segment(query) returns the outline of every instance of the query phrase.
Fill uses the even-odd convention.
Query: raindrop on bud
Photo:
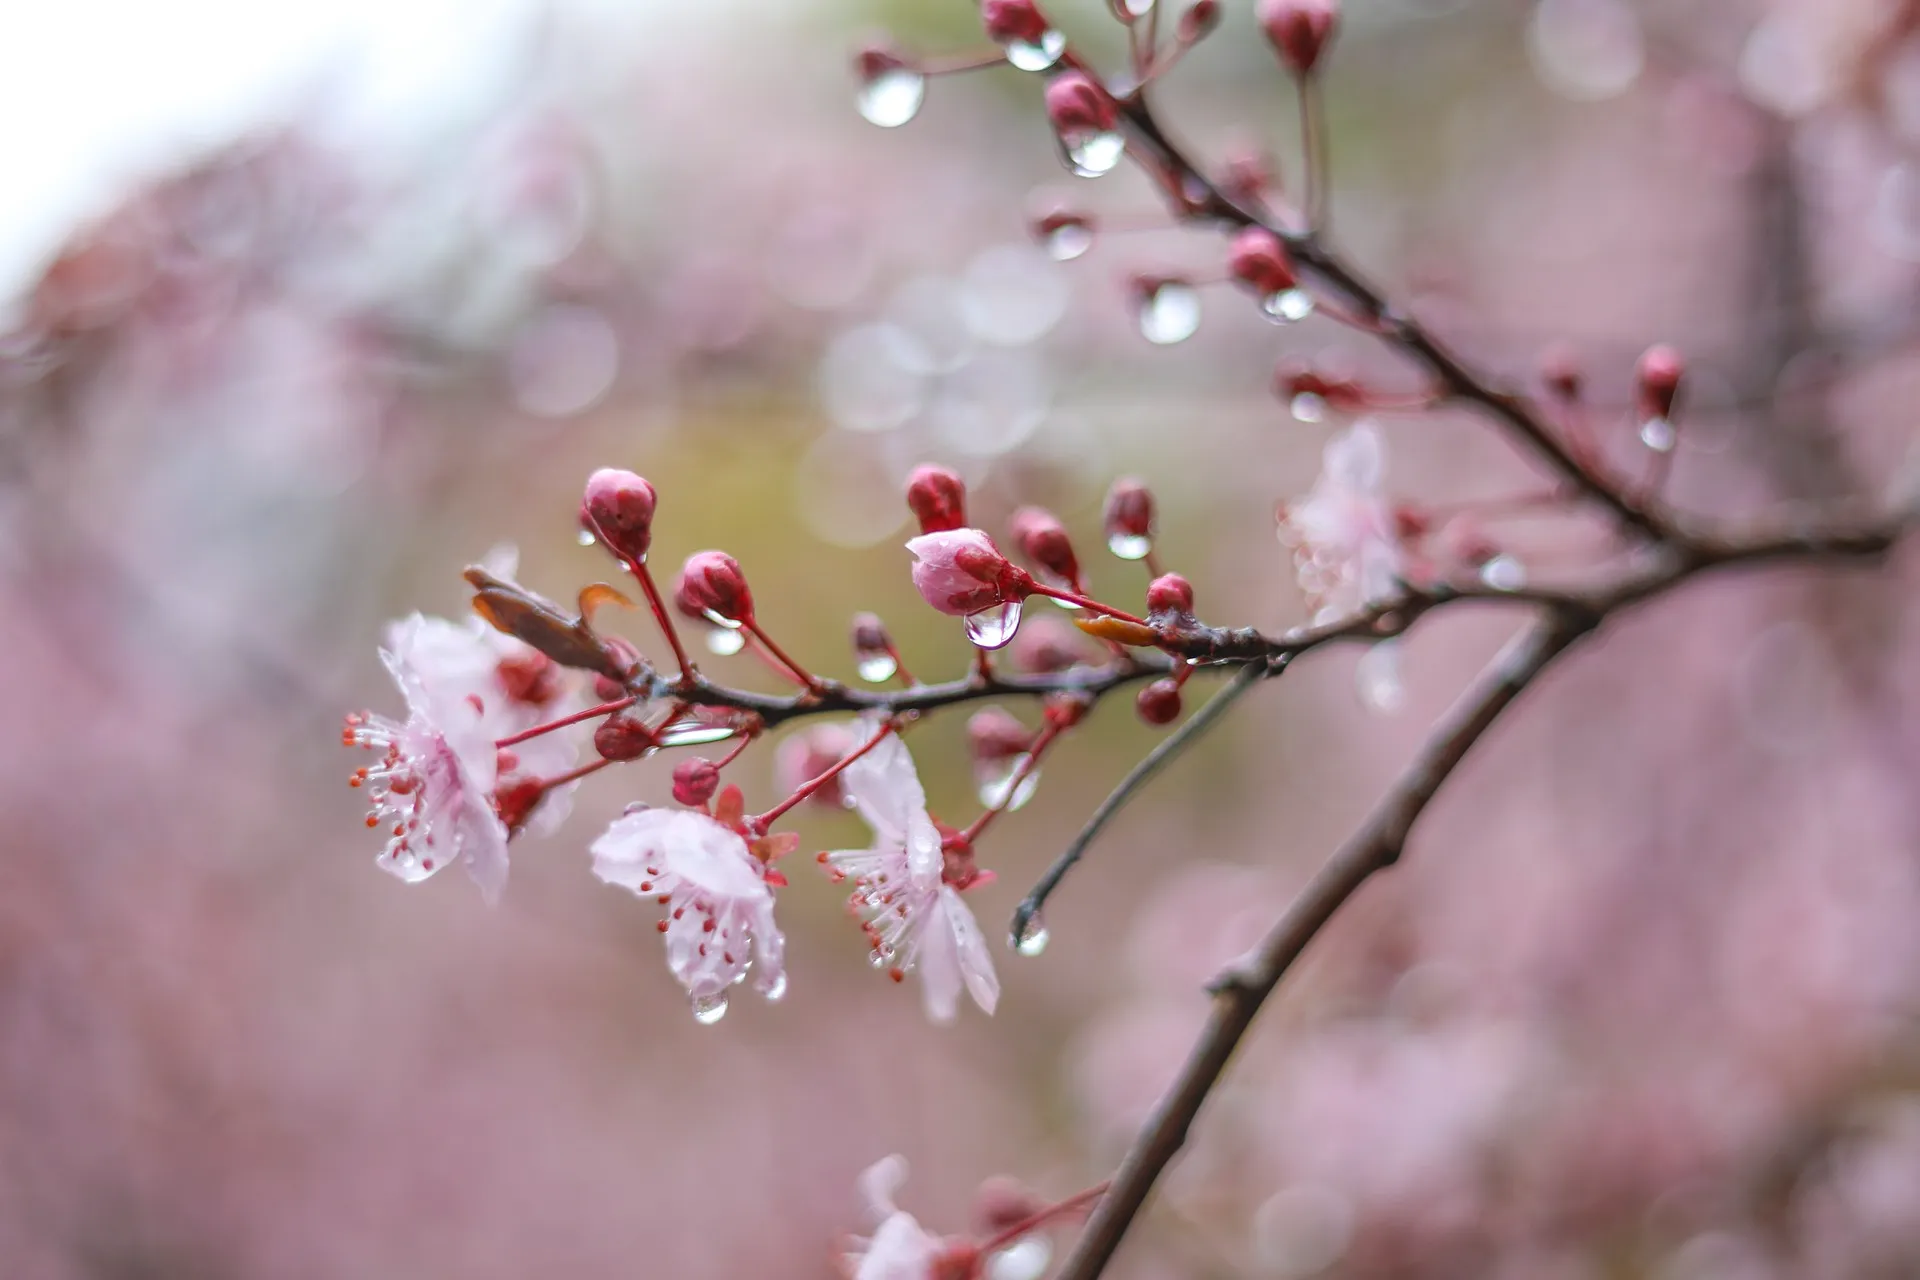
[[[1307,424],[1317,424],[1325,420],[1328,408],[1325,398],[1317,393],[1301,392],[1292,396],[1289,403],[1290,412],[1297,421]]]
[[[1117,112],[1111,97],[1087,75],[1079,72],[1068,72],[1057,76],[1046,86],[1045,105],[1070,170],[1082,177],[1098,177],[1115,169],[1125,151],[1125,139],[1117,130]]]
[[[746,644],[746,636],[737,624],[723,624],[708,627],[705,632],[704,643],[709,652],[717,656],[724,657],[734,656],[742,651]]]
[[[1019,627],[1022,611],[1022,601],[1009,600],[965,616],[965,627],[969,640],[979,648],[989,650],[1001,648],[1012,640]]]
[[[710,550],[693,553],[685,562],[675,592],[676,605],[693,611],[720,628],[736,626],[751,620],[754,612],[751,594],[737,560],[723,552]]]
[[[1020,70],[1037,72],[1051,69],[1065,52],[1066,42],[1064,35],[1049,24],[1032,0],[984,0],[981,9],[983,24],[989,37],[1002,47],[1010,64]]]
[[[869,122],[882,127],[892,128],[906,124],[918,113],[925,96],[925,75],[908,65],[892,51],[880,46],[868,46],[856,56],[856,65],[862,82],[857,101],[860,113]]]
[[[602,468],[593,472],[587,480],[580,509],[580,523],[583,531],[603,539],[615,555],[636,562],[645,562],[650,544],[650,531],[657,504],[655,490],[645,479],[632,472],[613,468]]]
[[[1656,345],[1645,352],[1637,363],[1635,388],[1638,413],[1643,424],[1657,419],[1670,423],[1684,373],[1684,362],[1677,350],[1670,346]],[[1660,448],[1648,441],[1649,447]]]
[[[1388,640],[1374,643],[1361,658],[1356,666],[1356,688],[1361,701],[1370,710],[1383,715],[1395,713],[1405,704],[1405,690],[1401,675],[1400,646],[1396,641]]]
[[[1665,417],[1656,416],[1648,419],[1641,424],[1639,435],[1641,442],[1649,449],[1657,453],[1668,453],[1674,448],[1677,441],[1677,433],[1671,421]]]
[[[1267,295],[1261,303],[1263,314],[1277,323],[1294,323],[1305,319],[1313,312],[1315,305],[1313,298],[1306,290],[1295,287]]]
[[[976,767],[977,797],[982,806],[989,809],[1017,810],[1025,805],[1037,791],[1040,771],[1037,767],[1028,768],[1015,788],[1013,780],[1026,756],[1020,756],[995,766],[981,765]]]
[[[1121,478],[1113,483],[1106,498],[1103,511],[1103,520],[1110,552],[1123,560],[1141,560],[1151,552],[1155,503],[1150,490],[1136,478]]]
[[[1176,344],[1192,336],[1198,329],[1201,317],[1199,292],[1189,283],[1179,278],[1142,276],[1132,282],[1133,299],[1140,331],[1147,340],[1158,345]]]
[[[576,538],[578,545],[585,547],[593,547],[597,542],[595,535],[589,530],[583,528],[578,531]]]
[[[714,1025],[723,1019],[728,1009],[728,999],[725,993],[692,997],[691,1006],[695,1020],[703,1025]]]
[[[1480,566],[1479,575],[1481,582],[1490,589],[1502,591],[1516,591],[1525,587],[1527,578],[1525,568],[1517,558],[1508,553],[1499,553]]]
[[[696,746],[713,744],[733,737],[737,731],[731,726],[711,724],[697,720],[682,720],[663,729],[658,738],[659,745],[663,747]]]
[[[1018,933],[1011,937],[1010,944],[1015,951],[1022,956],[1033,957],[1043,953],[1050,939],[1048,929],[1039,913],[1035,912],[1023,921]]]
[[[889,653],[879,653],[857,659],[856,668],[859,678],[870,683],[882,683],[892,678],[898,669],[898,662]]]
[[[764,998],[770,1002],[778,1002],[784,999],[788,988],[788,983],[786,975],[783,971],[775,977],[764,993]]]
[[[1086,215],[1066,210],[1053,210],[1035,219],[1031,228],[1034,236],[1051,258],[1062,262],[1078,259],[1091,249],[1094,239],[1094,227],[1092,219]]]

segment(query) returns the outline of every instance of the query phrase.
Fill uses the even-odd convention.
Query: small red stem
[[[604,756],[565,774],[543,781],[543,789],[548,791],[588,776],[606,767],[613,762]]]
[[[690,685],[694,680],[696,672],[683,646],[677,630],[644,561],[626,561],[627,568],[640,583],[651,610],[669,642],[679,667],[681,683]]]
[[[1005,54],[997,50],[991,53],[983,53],[975,55],[960,55],[938,60],[929,59],[915,62],[912,68],[924,76],[934,76],[956,74],[1008,65]]]
[[[1036,581],[1032,588],[1032,593],[1067,602],[1088,610],[1141,626],[1149,625],[1143,619],[1073,592],[1051,587]]]
[[[716,770],[723,769],[735,761],[754,742],[755,738],[753,734],[742,734],[738,743],[721,759],[715,763]]]
[[[802,784],[793,794],[770,810],[749,820],[755,828],[764,832],[769,824],[800,803],[858,759],[869,752],[896,729],[890,720],[867,742],[812,779]]]
[[[783,651],[752,616],[742,620],[743,627],[776,659],[784,666],[794,679],[810,691],[819,692],[824,687],[821,681],[810,673]]]
[[[982,1255],[994,1252],[1030,1233],[1054,1219],[1083,1209],[1108,1192],[1111,1183],[1104,1181],[1063,1201],[1043,1209],[1003,1230],[979,1246]]]
[[[636,695],[601,704],[587,709],[528,729],[495,741],[496,748],[505,748],[582,721],[615,713],[633,705],[640,700]]]
[[[906,668],[904,662],[895,646],[890,641],[885,650],[895,663],[894,676],[906,687],[911,688],[919,683]]]
[[[1021,785],[1037,766],[1040,758],[1060,733],[1059,727],[1049,723],[1042,728],[1027,751],[1022,756],[1009,778],[1000,802],[992,808],[983,811],[970,826],[960,833],[960,840],[970,846],[996,816],[1006,810],[1016,796]]]

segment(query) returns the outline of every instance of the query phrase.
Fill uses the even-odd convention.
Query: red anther
[[[1636,401],[1642,420],[1671,417],[1684,372],[1684,359],[1674,347],[1657,344],[1642,355],[1636,369]]]
[[[1220,7],[1217,0],[1196,0],[1182,13],[1177,26],[1177,38],[1183,44],[1193,44],[1207,36],[1217,27],[1220,20]]]
[[[596,727],[593,740],[596,751],[606,760],[625,761],[640,758],[656,746],[656,736],[641,719],[616,713]]]
[[[682,760],[672,771],[672,795],[678,803],[691,807],[704,807],[713,796],[720,785],[720,771],[713,761],[701,756]]]
[[[501,821],[511,832],[519,828],[547,791],[546,784],[538,778],[522,778],[508,781],[497,788],[494,797],[494,806]]]
[[[592,473],[587,482],[581,506],[581,526],[601,540],[618,556],[633,562],[644,561],[650,546],[651,528],[657,501],[655,490],[646,480],[633,472],[611,468],[602,468]]]
[[[1136,712],[1143,721],[1151,725],[1160,726],[1170,723],[1180,715],[1182,707],[1182,699],[1179,685],[1171,678],[1163,678],[1152,682],[1143,688],[1136,697]]]
[[[545,655],[535,650],[528,649],[502,659],[498,665],[498,674],[511,700],[538,705],[551,701],[559,690],[559,673],[556,664]]]
[[[1018,42],[1039,44],[1052,27],[1032,0],[984,0],[981,7],[983,25],[989,38],[1000,44]]]
[[[915,469],[909,480],[906,493],[908,505],[918,520],[922,533],[946,532],[966,526],[966,488],[960,477],[948,468],[932,465],[924,465]]]
[[[1339,12],[1336,0],[1261,0],[1257,10],[1258,23],[1284,63],[1297,75],[1306,76],[1313,71],[1338,27]]]
[[[1117,535],[1140,538],[1152,537],[1155,505],[1152,495],[1142,481],[1130,478],[1122,478],[1113,482],[1106,499],[1103,515],[1105,531],[1110,537]]]
[[[1034,733],[1008,712],[998,707],[990,707],[974,713],[969,719],[966,728],[970,748],[975,761],[1000,761],[1025,754],[1033,745]]]
[[[1081,72],[1069,71],[1054,77],[1045,90],[1044,101],[1049,120],[1057,132],[1064,136],[1111,132],[1117,124],[1117,110],[1111,97],[1090,77]]]
[[[1066,529],[1056,516],[1042,508],[1029,506],[1016,510],[1010,521],[1010,532],[1013,542],[1023,556],[1070,587],[1078,589],[1080,569]]]
[[[696,552],[686,560],[675,591],[675,603],[684,609],[689,607],[699,615],[710,614],[729,621],[745,623],[753,619],[753,604],[750,591],[739,565],[731,556],[719,551]]]
[[[1297,277],[1285,247],[1278,237],[1264,227],[1251,226],[1237,234],[1231,244],[1229,256],[1229,271],[1233,278],[1258,296],[1265,298],[1297,287]]]
[[[1149,614],[1175,613],[1184,615],[1191,614],[1193,606],[1193,590],[1190,582],[1181,574],[1169,573],[1155,578],[1149,585],[1146,598]]]

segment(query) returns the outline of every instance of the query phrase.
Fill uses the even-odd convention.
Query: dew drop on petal
[[[1090,250],[1094,241],[1094,232],[1087,224],[1075,222],[1066,222],[1055,228],[1045,236],[1044,247],[1049,256],[1059,262],[1071,261],[1082,256]]]
[[[770,1002],[780,1002],[787,993],[788,983],[786,975],[782,972],[774,978],[764,993],[764,998]]]
[[[725,993],[706,996],[695,997],[690,1001],[694,1019],[703,1025],[712,1025],[718,1023],[726,1014],[728,1007],[728,998]]]
[[[1663,417],[1653,417],[1641,424],[1639,435],[1642,443],[1649,449],[1657,453],[1668,453],[1675,447],[1677,434],[1671,422]]]
[[[918,113],[925,96],[925,76],[921,73],[908,67],[896,67],[882,72],[864,83],[859,93],[858,104],[861,115],[869,122],[882,127],[892,128],[907,124]]]
[[[884,652],[860,658],[857,663],[857,671],[861,679],[871,683],[879,683],[889,680],[898,671],[898,663],[892,655]]]
[[[1289,406],[1291,414],[1297,421],[1308,424],[1318,424],[1325,420],[1328,407],[1324,397],[1314,392],[1302,392],[1292,397]]]
[[[732,656],[741,652],[745,646],[746,640],[743,632],[736,628],[724,626],[713,626],[708,629],[705,638],[705,644],[708,650],[717,656]]]
[[[1150,342],[1160,345],[1176,344],[1192,336],[1198,329],[1201,317],[1200,295],[1192,285],[1178,281],[1162,282],[1145,293],[1138,303],[1138,321],[1141,333]]]
[[[1062,143],[1068,168],[1078,176],[1091,178],[1105,175],[1116,168],[1125,152],[1125,138],[1117,131],[1088,130],[1062,136]]]
[[[1003,647],[1013,639],[1021,620],[1022,602],[1011,600],[968,615],[964,619],[968,638],[979,648],[991,650]]]
[[[1516,591],[1525,587],[1527,578],[1525,568],[1518,558],[1508,553],[1502,553],[1491,558],[1482,565],[1479,574],[1481,582],[1488,588],[1503,591]]]
[[[1270,295],[1262,301],[1262,309],[1268,318],[1278,323],[1292,323],[1305,319],[1313,312],[1315,305],[1313,298],[1305,289],[1291,288]]]
[[[1035,41],[1011,40],[1004,45],[1007,59],[1012,66],[1023,71],[1038,72],[1050,69],[1059,61],[1066,48],[1066,37],[1057,29],[1048,29]]]
[[[1390,640],[1374,643],[1360,659],[1356,667],[1356,688],[1362,703],[1370,710],[1380,714],[1392,714],[1404,706],[1405,690],[1401,677],[1400,649],[1396,642]]]
[[[1013,948],[1019,955],[1031,957],[1040,955],[1047,947],[1050,937],[1046,924],[1039,913],[1035,912],[1024,921],[1018,933],[1010,941]]]
[[[1116,532],[1109,536],[1107,545],[1110,552],[1116,557],[1124,560],[1137,561],[1145,558],[1151,550],[1151,539],[1145,536],[1129,534],[1124,532]]]

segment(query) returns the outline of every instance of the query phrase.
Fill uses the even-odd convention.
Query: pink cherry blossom
[[[992,1014],[1000,992],[990,953],[974,918],[955,886],[946,882],[941,833],[927,813],[925,796],[910,753],[897,735],[890,734],[841,773],[842,790],[875,833],[871,848],[826,853],[822,859],[838,878],[850,878],[856,886],[852,904],[866,917],[864,927],[872,943],[874,962],[901,976],[917,970],[921,977],[924,1003],[929,1016],[939,1022],[953,1019],[963,986],[982,1010]],[[866,721],[868,734],[879,731],[879,725]]]
[[[915,536],[905,544],[917,559],[912,568],[913,583],[930,605],[941,612],[955,616],[965,616],[1020,597],[1011,580],[1013,567],[986,532],[972,528],[961,528]]]
[[[710,1021],[723,1011],[728,990],[754,972],[755,986],[771,1001],[785,995],[784,939],[773,917],[773,895],[761,863],[738,832],[703,813],[688,810],[646,809],[619,818],[591,845],[595,874],[603,881],[658,900],[669,911],[662,924],[669,968],[688,992],[697,1016]]]
[[[907,1177],[907,1162],[897,1154],[882,1159],[862,1173],[858,1182],[868,1215],[877,1225],[872,1237],[854,1237],[842,1259],[842,1271],[851,1280],[946,1280],[948,1276],[964,1277],[976,1273],[974,1251],[964,1242],[949,1242],[927,1231],[912,1215],[898,1208],[893,1197]]]
[[[1281,541],[1294,548],[1299,583],[1315,606],[1315,621],[1331,621],[1353,615],[1393,597],[1403,572],[1403,554],[1392,504],[1384,497],[1385,447],[1372,424],[1362,422],[1332,439],[1324,449],[1322,473],[1306,498],[1284,509],[1279,530]]]

